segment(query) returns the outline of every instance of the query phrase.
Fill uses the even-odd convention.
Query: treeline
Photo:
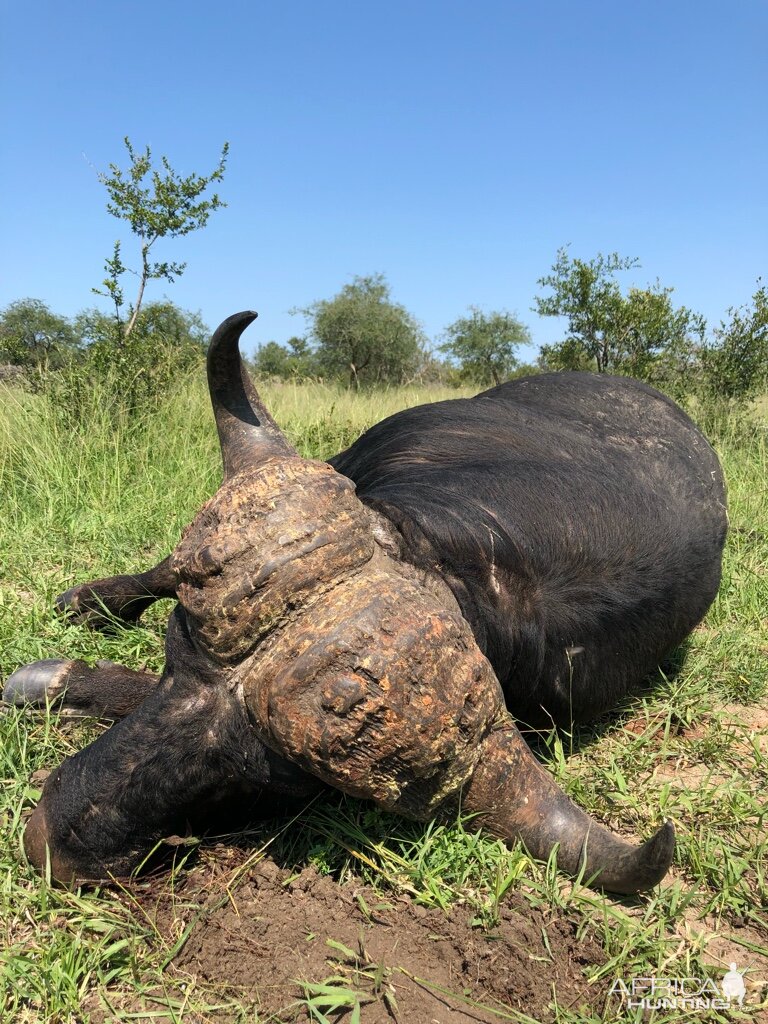
[[[441,344],[431,343],[415,316],[392,299],[386,278],[381,274],[355,278],[330,300],[321,300],[293,311],[303,316],[308,330],[302,335],[291,337],[285,345],[272,341],[262,346],[255,355],[254,368],[261,376],[281,378],[319,378],[343,381],[352,388],[380,385],[402,385],[416,381],[429,384],[497,383],[521,372],[535,372],[537,367],[521,365],[517,357],[518,347],[531,343],[528,328],[508,312],[485,313],[475,308],[447,328]]]
[[[97,309],[85,309],[71,319],[52,312],[41,300],[27,298],[12,302],[0,312],[0,362],[30,369],[59,369],[87,355],[96,359],[119,358],[121,352],[135,348],[156,348],[167,346],[187,355],[199,355],[205,348],[209,339],[209,332],[199,313],[190,313],[167,301],[146,303],[141,309],[131,334],[126,337],[122,324]]]
[[[612,254],[587,261],[571,257],[567,249],[560,249],[550,273],[538,280],[543,292],[534,297],[534,309],[540,316],[557,318],[563,332],[560,341],[541,346],[533,364],[520,362],[520,349],[532,342],[529,328],[514,314],[505,310],[486,312],[474,306],[444,329],[441,337],[430,344],[414,316],[391,298],[386,280],[381,276],[355,278],[332,299],[318,301],[302,309],[309,330],[283,344],[268,342],[256,352],[255,369],[263,376],[285,379],[315,377],[341,379],[351,386],[406,383],[411,381],[489,385],[523,374],[554,370],[585,370],[632,376],[646,381],[680,400],[688,396],[742,401],[768,389],[768,293],[759,281],[750,304],[728,310],[727,318],[709,332],[703,315],[672,302],[673,289],[656,284],[622,290],[616,275],[638,268],[638,261]]]
[[[72,318],[57,315],[38,299],[22,299],[11,303],[0,312],[0,378],[21,383],[36,390],[46,390],[70,405],[74,413],[79,403],[88,399],[89,390],[94,383],[110,385],[116,400],[127,410],[138,409],[144,400],[159,394],[187,370],[203,362],[210,331],[199,314],[186,311],[167,301],[145,303],[137,315],[132,332],[126,336],[123,324],[97,309],[85,309]]]
[[[561,341],[541,347],[538,361],[540,368],[557,370],[582,369],[626,375],[644,380],[680,400],[690,396],[717,401],[748,400],[768,388],[768,293],[759,280],[750,304],[729,309],[725,320],[708,332],[704,316],[684,306],[676,307],[672,300],[673,289],[659,284],[622,291],[615,275],[638,268],[638,260],[600,254],[589,262],[571,257],[566,248],[560,250],[550,273],[539,280],[546,293],[534,298],[534,309],[542,316],[564,317],[567,328]]]
[[[535,313],[556,319],[555,342],[542,346],[533,365],[521,363],[520,352],[532,341],[528,326],[508,310],[483,311],[475,306],[446,326],[438,339],[428,339],[415,315],[393,299],[384,275],[357,276],[334,296],[292,311],[303,316],[305,329],[283,344],[270,340],[256,351],[253,368],[262,378],[338,380],[353,388],[420,383],[491,385],[522,373],[573,369],[624,374],[643,379],[679,399],[690,396],[720,402],[744,401],[768,388],[768,294],[759,281],[750,304],[729,310],[725,320],[709,331],[701,314],[672,302],[673,289],[659,285],[623,290],[616,275],[639,269],[638,260],[600,254],[590,260],[575,258],[563,247],[548,274],[538,280],[542,292],[532,298]],[[107,191],[107,213],[130,228],[134,250],[133,267],[125,266],[120,239],[104,263],[105,278],[93,292],[111,303],[112,313],[87,308],[73,318],[60,317],[38,299],[19,299],[0,311],[0,377],[16,376],[60,394],[67,409],[76,409],[95,379],[108,385],[119,408],[137,409],[147,397],[159,395],[202,357],[210,332],[199,316],[167,302],[145,302],[145,290],[152,281],[174,282],[185,271],[186,263],[155,258],[156,248],[205,227],[211,215],[227,205],[214,189],[224,177],[230,147],[224,142],[217,164],[207,175],[178,173],[165,155],[156,163],[148,146],[141,150],[125,137],[126,165],[113,164],[97,177]],[[136,281],[134,301],[125,299],[124,281]]]
[[[293,311],[302,316],[306,329],[283,344],[270,340],[257,350],[251,367],[260,378],[334,380],[353,388],[420,383],[491,385],[524,373],[574,369],[623,374],[643,379],[679,399],[689,396],[728,401],[746,400],[768,388],[768,294],[759,281],[750,304],[729,310],[726,320],[710,331],[701,314],[673,303],[671,287],[621,288],[616,275],[638,268],[637,261],[613,254],[584,261],[561,249],[550,273],[540,279],[541,293],[534,297],[534,309],[540,316],[558,318],[561,340],[541,347],[534,364],[520,362],[520,349],[531,344],[530,330],[515,314],[502,310],[487,312],[473,306],[430,342],[416,317],[394,299],[383,275],[356,277],[334,296]],[[198,314],[183,310],[168,301],[143,303],[127,333],[124,319],[89,308],[70,319],[56,314],[38,299],[21,299],[0,310],[0,363],[54,387],[66,386],[68,396],[87,385],[94,374],[118,381],[123,401],[132,406],[170,384],[183,371],[202,360],[210,332]]]

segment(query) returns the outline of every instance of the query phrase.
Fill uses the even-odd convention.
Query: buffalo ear
[[[230,316],[218,327],[210,342],[207,361],[208,384],[222,452],[225,480],[246,469],[255,467],[272,457],[298,457],[296,451],[289,443],[261,400],[239,353],[239,339],[246,327],[255,320],[258,314],[252,311],[245,311]]]

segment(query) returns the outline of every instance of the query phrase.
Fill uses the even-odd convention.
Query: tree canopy
[[[683,306],[675,309],[671,300],[672,288],[663,288],[657,283],[645,289],[631,287],[624,296],[615,274],[640,267],[637,259],[601,254],[588,261],[570,257],[567,248],[561,248],[551,272],[537,281],[541,286],[551,289],[551,294],[534,298],[535,308],[540,315],[565,317],[568,324],[568,336],[557,344],[541,346],[541,362],[551,369],[592,369],[601,372],[623,373],[646,379],[668,380],[671,374],[682,373],[692,354],[702,345],[706,325],[703,317]]]
[[[762,285],[753,294],[751,305],[728,309],[729,320],[721,323],[714,333],[714,341],[703,350],[702,355],[704,389],[709,393],[727,399],[749,399],[768,387],[768,290]]]
[[[38,299],[26,298],[11,303],[0,312],[0,362],[6,362],[21,366],[48,366],[54,368],[61,365],[77,349],[79,341],[76,331],[69,320],[52,312],[45,303]]]
[[[439,348],[459,364],[462,378],[481,384],[498,384],[510,376],[519,365],[515,352],[519,346],[530,342],[530,331],[512,313],[501,311],[485,313],[472,305],[467,316],[461,317],[445,329],[446,340]]]
[[[101,288],[92,290],[113,302],[115,322],[122,329],[117,339],[127,338],[135,328],[141,309],[146,285],[150,280],[161,279],[172,282],[184,272],[187,264],[170,261],[152,261],[152,249],[160,239],[181,237],[205,226],[211,214],[226,205],[215,191],[209,198],[202,198],[209,186],[222,180],[228,155],[228,143],[224,143],[218,165],[207,175],[191,174],[184,176],[178,174],[164,155],[160,157],[161,168],[154,166],[149,145],[142,153],[136,150],[127,136],[124,140],[130,164],[125,171],[116,164],[109,164],[109,172],[99,173],[99,180],[106,188],[109,198],[107,209],[110,214],[128,223],[139,244],[140,267],[137,272],[138,282],[137,294],[129,309],[128,321],[124,323],[122,308],[126,302],[121,280],[128,268],[122,263],[121,242],[115,242],[112,256],[105,263],[106,276]]]
[[[145,303],[138,314],[130,340],[135,343],[140,340],[145,343],[154,342],[168,346],[193,346],[203,350],[209,339],[210,333],[199,312],[186,311],[167,299]],[[98,309],[93,308],[80,311],[74,319],[74,328],[83,345],[99,344],[107,346],[115,344],[120,329],[115,323],[114,318]]]
[[[383,274],[357,276],[331,299],[317,301],[299,310],[309,321],[311,340],[315,343],[318,367],[322,374],[333,377],[346,377],[353,388],[377,383],[400,384],[411,378],[419,369],[425,340],[419,322],[401,305],[392,301],[389,286]]]
[[[286,379],[314,377],[318,375],[317,361],[306,338],[294,336],[283,346],[273,340],[262,344],[257,350],[253,359],[254,369],[260,376]]]

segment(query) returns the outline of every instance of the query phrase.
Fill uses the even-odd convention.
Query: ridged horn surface
[[[674,829],[669,823],[646,844],[638,847],[612,834],[572,802],[534,756],[507,710],[499,682],[474,640],[469,625],[415,578],[405,578],[399,566],[378,552],[366,564],[362,549],[355,548],[355,566],[338,564],[337,582],[325,600],[305,603],[293,597],[291,628],[273,633],[268,644],[239,663],[244,695],[252,722],[264,743],[310,774],[347,793],[372,800],[387,809],[421,820],[455,815],[457,810],[477,814],[477,823],[510,842],[520,839],[534,857],[546,860],[557,844],[559,868],[576,875],[583,868],[587,880],[614,892],[631,893],[654,886],[668,870],[674,849]],[[302,589],[273,573],[274,584],[283,600],[260,591],[260,611],[285,605],[284,583],[290,583],[290,595],[300,595]],[[335,573],[329,533],[323,548],[325,574]]]

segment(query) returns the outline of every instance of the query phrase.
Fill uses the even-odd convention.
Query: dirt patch
[[[761,753],[768,753],[768,707],[757,705],[746,706],[737,704],[728,704],[722,710],[721,727],[738,737],[736,742],[744,746],[753,742]]]
[[[192,869],[174,894],[160,892],[141,898],[144,907],[170,942],[190,929],[170,968],[179,981],[238,998],[245,1005],[255,1005],[267,1021],[301,1022],[310,1021],[301,982],[320,984],[332,977],[331,988],[360,993],[361,1024],[460,1024],[512,1020],[511,1009],[544,1021],[552,1020],[554,992],[560,1007],[599,1007],[605,997],[605,983],[588,984],[587,969],[606,960],[600,945],[588,937],[577,938],[576,922],[557,912],[532,908],[523,898],[512,894],[500,907],[497,920],[477,921],[468,906],[457,906],[447,912],[418,906],[410,898],[397,895],[386,898],[354,880],[342,886],[310,867],[293,876],[268,858],[248,869],[228,891],[232,873],[217,859]]]
[[[684,937],[686,942],[699,949],[702,963],[718,969],[723,973],[734,965],[742,972],[745,984],[747,1005],[768,1008],[768,958],[759,951],[768,949],[768,927],[758,927],[754,922],[732,921],[725,928],[722,921],[714,917],[694,919],[686,915],[677,925],[678,934]],[[768,1014],[758,1019],[768,1020]]]
[[[652,749],[662,750],[671,738],[680,741],[659,765],[656,772],[660,779],[671,781],[677,788],[693,788],[705,782],[712,784],[727,782],[728,775],[714,770],[710,752],[701,746],[709,740],[729,749],[730,757],[743,762],[748,771],[754,763],[755,753],[764,757],[768,752],[768,708],[760,705],[746,705],[730,703],[703,714],[690,722],[678,717],[660,713],[652,717],[635,717],[624,722],[621,727],[624,732],[643,738]]]

